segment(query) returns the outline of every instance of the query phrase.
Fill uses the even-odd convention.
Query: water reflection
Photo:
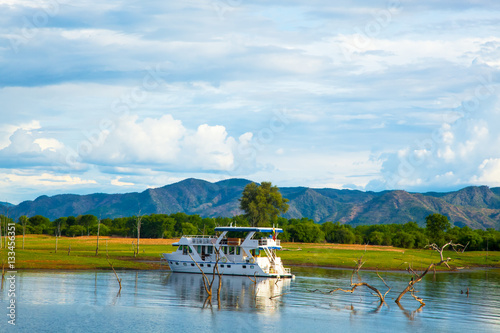
[[[161,271],[117,272],[122,281],[122,292],[117,296],[118,284],[112,271],[86,272],[19,272],[16,289],[18,324],[15,331],[26,332],[50,331],[59,332],[113,332],[216,331],[221,332],[273,330],[277,332],[342,331],[363,332],[411,331],[415,332],[434,331],[444,332],[465,331],[497,332],[500,325],[500,274],[498,270],[451,273],[442,273],[426,276],[417,286],[419,296],[425,300],[426,306],[422,308],[411,296],[406,295],[399,306],[393,301],[407,285],[411,275],[400,272],[381,272],[380,274],[392,289],[386,298],[386,304],[381,307],[378,297],[372,295],[367,288],[358,289],[353,293],[314,293],[310,291],[318,289],[326,292],[337,287],[348,289],[351,270],[307,269],[296,268],[296,280],[257,279],[256,284],[247,277],[223,276],[220,304],[215,296],[212,307],[204,307],[206,294],[201,275],[195,274],[172,273]],[[385,287],[375,272],[363,271],[360,278],[381,290]],[[0,308],[6,309],[9,298],[6,287],[0,294]],[[460,293],[467,288],[471,291],[469,295]],[[4,322],[0,322],[0,332],[4,331]],[[214,296],[216,292],[218,281],[214,281]]]
[[[285,295],[289,292],[291,279],[251,278],[244,276],[222,276],[222,283],[220,293],[220,304],[216,298],[219,280],[215,277],[212,288],[213,298],[217,306],[228,309],[232,309],[244,311],[250,309],[264,310],[269,313],[275,311],[282,305],[283,301],[281,297]],[[162,282],[165,287],[175,291],[179,300],[190,303],[194,302],[198,302],[200,306],[207,305],[206,299],[207,295],[203,281],[202,275],[198,274],[176,273],[170,273],[164,277]]]

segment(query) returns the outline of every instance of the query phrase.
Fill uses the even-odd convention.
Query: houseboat
[[[280,240],[277,239],[277,234],[283,232],[282,228],[260,227],[244,227],[228,226],[224,227],[216,227],[215,231],[218,236],[184,236],[177,242],[172,245],[177,247],[176,251],[169,253],[163,253],[163,258],[169,265],[173,272],[192,273],[214,274],[214,265],[218,265],[219,272],[225,275],[237,275],[280,278],[293,278],[289,268],[284,268],[281,259],[276,255],[276,251],[281,249]],[[269,237],[253,238],[257,235],[267,235]]]

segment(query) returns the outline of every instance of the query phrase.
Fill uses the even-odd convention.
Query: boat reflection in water
[[[224,308],[241,309],[255,309],[268,311],[277,309],[282,305],[283,299],[283,295],[289,292],[291,279],[264,278],[243,276],[221,276],[222,284],[220,294],[220,307]],[[181,303],[192,305],[193,302],[203,306],[207,304],[207,293],[203,281],[203,276],[199,274],[180,273],[176,272],[167,275],[163,282],[166,286],[175,290],[177,297]],[[217,306],[217,298],[218,278],[216,275],[212,289],[212,305]],[[212,275],[207,275],[210,281],[212,281]]]

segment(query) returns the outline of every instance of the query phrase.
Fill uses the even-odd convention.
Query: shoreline
[[[160,260],[161,254],[172,251],[172,245],[177,239],[141,239],[140,252],[136,251],[136,245],[131,238],[100,238],[99,254],[96,255],[96,236],[73,237],[59,237],[58,242],[58,252],[55,251],[55,236],[49,236],[27,235],[25,242],[25,250],[17,247],[15,251],[15,266],[12,270],[24,270],[28,271],[45,270],[67,270],[72,271],[95,270],[112,270],[107,258],[111,261],[116,270],[160,270],[160,264],[164,270],[169,265]],[[361,269],[371,271],[390,271],[405,272],[409,266],[416,270],[424,270],[432,263],[439,262],[439,253],[431,250],[419,249],[407,249],[385,246],[350,244],[312,243],[283,243],[282,251],[278,251],[278,255],[282,260],[285,267],[342,269],[351,270],[360,259],[365,263]],[[451,270],[443,266],[437,267],[436,272],[456,272],[480,269],[500,269],[500,252],[493,252],[475,251],[460,253],[446,251],[445,257],[451,257],[450,266],[455,269]],[[4,250],[2,256],[7,270],[8,259]],[[20,245],[21,237],[17,236],[16,243]]]

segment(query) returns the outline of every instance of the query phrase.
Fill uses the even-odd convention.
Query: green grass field
[[[133,246],[135,247],[137,240],[130,238],[120,238],[100,237],[98,257],[95,255],[96,249],[96,237],[62,237],[58,239],[58,252],[55,252],[55,236],[30,235],[25,237],[25,250],[22,249],[22,236],[17,237],[15,253],[15,269],[39,269],[76,270],[111,269],[107,259],[108,255],[115,269],[158,269],[160,265],[160,253],[171,252],[175,249],[170,245],[176,240],[166,239],[140,239],[140,253],[134,258]],[[283,243],[283,251],[278,252],[286,266],[291,265],[352,268],[358,259],[363,255],[364,269],[397,270],[405,270],[409,265],[418,270],[426,268],[430,263],[439,261],[439,253],[429,250],[412,250],[381,246],[318,244]],[[449,265],[459,268],[482,267],[500,267],[500,252],[489,252],[487,257],[485,252],[474,252],[456,253],[452,251],[447,251],[444,256],[454,258]],[[7,256],[8,250],[2,248],[1,257],[7,268],[8,260]],[[447,270],[446,266],[439,269]],[[69,246],[71,250],[68,256]]]
[[[284,263],[290,265],[318,266],[351,268],[355,266],[358,259],[362,256],[363,265],[363,269],[398,270],[402,270],[407,269],[409,265],[418,270],[427,268],[431,263],[435,263],[440,261],[439,253],[430,250],[418,249],[405,249],[386,246],[344,245],[322,244],[312,244],[287,243],[283,244],[284,251],[281,251],[280,255]],[[479,251],[459,253],[452,251],[444,251],[444,258],[449,257],[453,259],[450,263],[450,266],[458,268],[485,267],[500,267],[500,252],[489,252],[486,259],[486,252]],[[437,269],[448,269],[444,266]]]
[[[138,256],[134,257],[134,249],[136,245],[137,239],[100,237],[99,242],[99,252],[96,257],[96,237],[59,237],[58,242],[58,249],[56,254],[55,247],[55,236],[31,235],[25,237],[25,246],[22,250],[22,236],[18,236],[16,240],[15,259],[15,269],[52,269],[71,270],[112,269],[107,260],[108,256],[115,269],[158,269],[160,265],[160,253],[173,251],[171,244],[174,240],[156,239],[141,239]],[[2,249],[1,259],[7,264],[7,249]]]

